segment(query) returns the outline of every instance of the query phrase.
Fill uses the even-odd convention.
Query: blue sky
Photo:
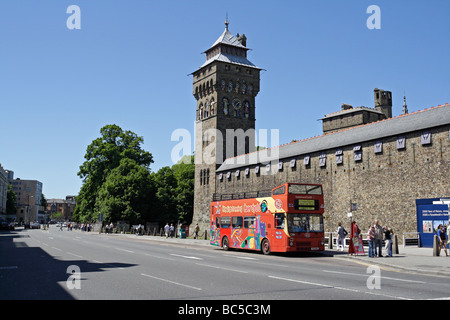
[[[179,128],[188,129],[194,135],[195,105],[190,74],[203,64],[205,56],[200,54],[210,47],[223,32],[225,16],[228,11],[230,33],[246,34],[250,61],[265,70],[261,76],[261,90],[256,99],[256,129],[280,129],[280,144],[323,134],[319,117],[339,110],[342,103],[373,107],[373,88],[393,91],[393,116],[401,114],[404,91],[410,112],[450,102],[450,26],[449,22],[450,0],[383,1],[371,0],[301,0],[282,1],[255,0],[239,1],[167,0],[163,1],[143,0],[42,0],[6,0],[0,3],[0,165],[14,171],[15,177],[43,181],[43,192],[47,198],[59,198],[78,193],[82,182],[77,175],[87,147],[99,134],[100,128],[108,124],[117,124],[125,130],[131,130],[144,138],[143,148],[153,154],[155,162],[151,167],[152,171],[172,165],[171,152],[177,143],[170,140],[172,132]],[[66,25],[68,6],[79,5],[81,12],[81,30],[69,30]],[[369,30],[365,22],[371,15],[365,12],[370,5],[378,5],[381,11],[381,30]]]

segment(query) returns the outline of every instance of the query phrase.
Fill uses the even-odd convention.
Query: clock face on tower
[[[241,103],[239,99],[234,99],[232,103],[233,103],[233,107],[237,110],[239,110],[241,107]]]

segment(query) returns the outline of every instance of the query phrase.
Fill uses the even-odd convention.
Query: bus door
[[[287,242],[287,238],[285,233],[286,219],[286,213],[275,213],[274,216],[274,227],[272,230],[272,236],[270,240],[271,242],[271,246],[274,251],[278,248],[280,248],[276,251],[286,249]]]

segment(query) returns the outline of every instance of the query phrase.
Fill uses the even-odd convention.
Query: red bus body
[[[211,245],[219,246],[227,250],[231,248],[241,249],[260,250],[264,253],[279,252],[320,251],[324,250],[324,235],[323,224],[324,202],[321,185],[315,184],[286,183],[272,190],[271,194],[260,197],[213,201],[211,205],[210,233]]]

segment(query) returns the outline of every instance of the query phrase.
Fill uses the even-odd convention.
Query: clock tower
[[[233,36],[228,29],[229,22],[225,20],[225,30],[209,49],[202,53],[206,54],[206,62],[193,73],[193,94],[196,100],[195,174],[193,227],[198,222],[203,236],[204,230],[209,230],[210,208],[212,197],[216,190],[217,179],[215,172],[225,159],[255,151],[255,98],[260,88],[260,69],[247,59],[247,39],[245,34]]]

